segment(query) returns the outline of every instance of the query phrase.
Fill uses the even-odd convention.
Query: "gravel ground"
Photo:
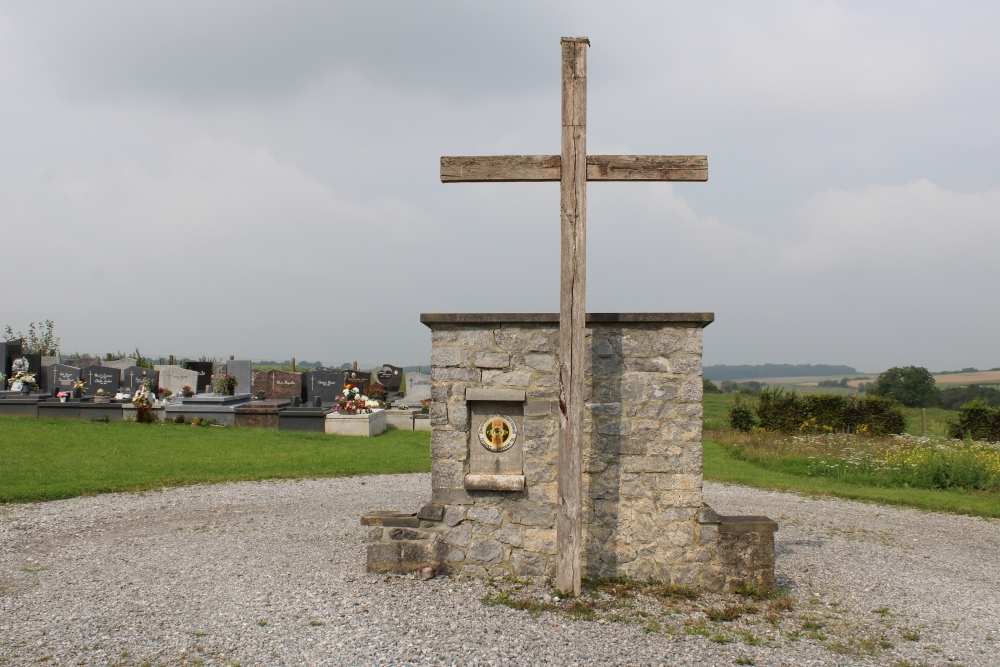
[[[429,475],[228,484],[0,507],[0,665],[321,665],[413,664],[704,665],[1000,665],[1000,524],[994,521],[708,484],[705,498],[721,513],[767,514],[779,522],[777,576],[796,600],[795,610],[776,625],[762,624],[725,645],[685,631],[691,624],[680,619],[674,628],[645,633],[641,624],[581,621],[560,613],[532,613],[479,602],[489,588],[480,582],[376,576],[365,572],[361,513],[375,509],[416,508],[429,496]],[[732,625],[714,624],[712,634],[735,637]]]

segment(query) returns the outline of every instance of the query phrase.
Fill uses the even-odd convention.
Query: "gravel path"
[[[578,621],[556,613],[531,614],[501,606],[483,606],[484,584],[439,578],[429,581],[366,574],[360,514],[374,509],[417,508],[429,494],[427,474],[358,478],[228,484],[0,507],[0,665],[322,665],[412,664],[705,665],[751,664],[762,665],[1000,665],[1000,524],[993,521],[706,484],[706,499],[721,513],[764,513],[778,520],[778,576],[796,599],[797,616],[754,645],[739,641],[721,645],[699,635],[645,631],[637,624]],[[796,622],[817,629],[790,633]]]

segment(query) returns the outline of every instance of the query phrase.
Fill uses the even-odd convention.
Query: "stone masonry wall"
[[[701,366],[702,329],[712,318],[696,314],[685,317],[650,316],[626,321],[589,322],[586,340],[588,359],[583,461],[584,531],[583,563],[585,576],[625,575],[717,589],[725,584],[716,556],[717,518],[702,502],[701,446],[702,394]],[[517,315],[485,322],[424,320],[432,330],[432,503],[442,508],[442,521],[425,536],[439,569],[465,576],[538,575],[554,574],[556,485],[558,438],[558,322],[548,318]],[[524,492],[466,491],[464,481],[469,465],[470,412],[465,393],[468,388],[524,389],[523,446]]]

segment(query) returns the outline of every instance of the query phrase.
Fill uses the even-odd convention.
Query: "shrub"
[[[708,394],[718,394],[722,393],[721,389],[710,380],[706,378],[703,378],[703,393]]]
[[[787,433],[861,433],[878,436],[902,433],[905,428],[905,416],[899,406],[889,399],[877,396],[867,396],[860,399],[829,394],[813,394],[799,395],[794,391],[787,391],[780,387],[765,388],[757,398],[757,406],[753,408],[741,404],[738,397],[729,413],[730,427],[747,433],[757,427],[765,431]]]
[[[215,394],[225,396],[234,396],[238,384],[238,380],[236,376],[231,374],[224,374],[214,379],[214,390]]]
[[[990,442],[1000,442],[1000,408],[992,409],[986,400],[976,399],[963,405],[959,411],[958,421],[949,424],[949,435],[954,438],[978,440]]]

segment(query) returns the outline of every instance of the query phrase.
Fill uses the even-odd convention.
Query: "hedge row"
[[[902,433],[905,427],[905,416],[899,406],[890,399],[877,396],[866,396],[862,398],[830,394],[798,394],[794,391],[786,391],[781,387],[765,388],[758,396],[755,404],[737,399],[729,414],[729,423],[732,428],[746,432],[758,429],[766,431],[788,433],[842,432],[853,433],[860,432],[878,436]]]
[[[991,408],[988,402],[983,399],[977,399],[963,405],[959,411],[958,421],[949,424],[951,437],[956,438],[976,440],[990,442],[1000,442],[1000,408]]]

